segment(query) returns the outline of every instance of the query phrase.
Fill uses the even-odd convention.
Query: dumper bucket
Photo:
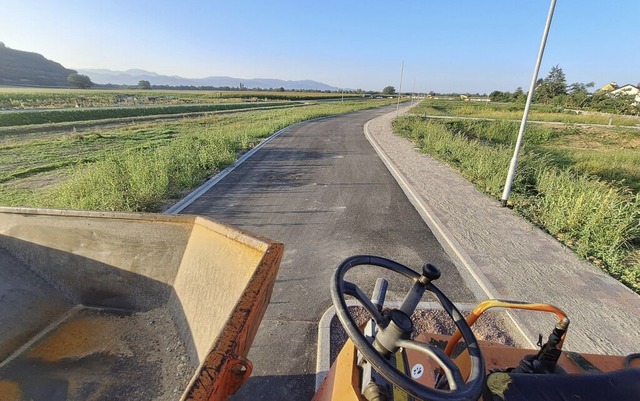
[[[235,391],[251,372],[251,364],[245,359],[269,301],[283,250],[282,244],[222,225],[203,217],[69,211],[19,208],[0,208],[0,400],[222,400]]]

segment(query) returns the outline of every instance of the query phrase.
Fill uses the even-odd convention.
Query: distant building
[[[595,92],[610,92],[618,88],[617,82],[611,82],[602,87]]]
[[[613,90],[611,90],[611,94],[615,95],[618,94],[631,95],[635,95],[635,101],[636,103],[640,102],[640,88],[630,84],[628,84],[621,87],[619,87]]]

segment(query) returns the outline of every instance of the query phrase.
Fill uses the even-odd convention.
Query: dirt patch
[[[151,400],[166,401],[178,399],[185,389],[195,370],[190,361],[168,311],[161,308],[142,313],[135,313],[126,311],[85,308],[72,316],[0,369],[0,389],[4,388],[21,395],[22,399],[61,401],[69,399],[97,400]]]
[[[36,190],[48,188],[60,183],[65,178],[66,169],[62,169],[63,171],[58,170],[35,174],[24,178],[12,180],[11,184],[13,188],[20,190]]]
[[[636,149],[640,148],[640,130],[613,127],[609,128],[593,126],[590,127],[582,126],[579,129],[573,129],[574,133],[562,136],[559,142],[564,146],[571,149],[610,151],[624,149]]]
[[[519,336],[510,334],[516,332],[504,312],[494,311],[488,311],[471,327],[477,339],[526,349],[527,345]],[[411,318],[415,328],[412,338],[424,333],[432,333],[444,335],[452,335],[456,328],[450,317],[443,310],[423,309],[415,311]],[[330,360],[332,364],[348,337],[344,331],[338,318],[334,315],[330,324]],[[370,318],[368,312],[362,307],[354,306],[349,308],[351,314],[358,325],[364,325]],[[469,312],[461,311],[465,315]]]

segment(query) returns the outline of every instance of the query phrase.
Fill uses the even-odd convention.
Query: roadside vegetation
[[[525,135],[522,151],[510,201],[510,206],[586,258],[618,279],[636,292],[640,293],[640,129],[616,126],[580,126],[573,124],[529,123]],[[447,163],[458,170],[481,190],[500,200],[520,123],[513,120],[516,111],[505,105],[469,105],[470,102],[445,101],[429,99],[414,108],[411,115],[397,119],[394,123],[395,131],[415,142],[421,150]],[[542,106],[537,105],[529,120],[552,121],[564,121],[565,113],[555,113],[557,119]],[[592,123],[591,116],[573,114],[571,123]],[[448,116],[453,118],[430,118],[429,115]],[[615,118],[615,122],[628,120]]]
[[[66,208],[76,209],[159,212],[217,172],[234,162],[239,156],[276,131],[294,123],[313,118],[349,112],[388,104],[393,101],[382,100],[326,102],[291,108],[212,115],[175,121],[152,122],[120,128],[91,129],[80,132],[45,132],[0,136],[0,204],[16,206]]]
[[[524,108],[524,104],[510,103],[452,101],[439,101],[434,99],[428,102],[423,102],[415,113],[424,115],[452,117],[466,117],[520,121]],[[635,126],[640,125],[640,117],[596,112],[583,111],[579,112],[542,104],[533,104],[530,111],[529,120],[535,121],[556,122],[570,124],[590,124],[620,126]]]
[[[636,97],[632,92],[616,91],[619,87],[614,81],[592,93],[589,90],[595,86],[595,82],[583,83],[577,82],[567,85],[565,74],[560,66],[553,66],[546,77],[537,80],[533,98],[534,103],[561,110],[587,111],[640,116],[640,103],[636,101]],[[513,93],[509,92],[494,91],[489,96],[492,102],[518,103],[524,105],[528,94],[518,87]]]

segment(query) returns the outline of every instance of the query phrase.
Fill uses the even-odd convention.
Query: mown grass
[[[158,127],[150,125],[136,128],[113,130],[106,132],[70,133],[51,138],[39,139],[32,136],[25,140],[11,140],[0,143],[0,183],[32,175],[41,172],[57,170],[67,166],[86,163],[104,158],[111,154],[116,154],[132,148],[146,148],[166,143],[178,134],[178,130],[169,125]]]
[[[177,122],[149,124],[140,127],[107,131],[85,135],[71,135],[52,140],[11,141],[0,146],[0,163],[13,165],[2,172],[5,182],[0,187],[0,204],[94,210],[141,211],[159,211],[172,200],[203,182],[206,178],[235,161],[238,156],[278,130],[299,121],[389,104],[389,101],[367,101],[325,103],[290,109],[280,109],[204,117]],[[42,174],[24,178],[12,176],[14,171],[36,169],[43,165],[52,167],[48,174],[56,174],[55,178],[42,185]],[[67,163],[57,167],[53,163]]]
[[[421,103],[412,110],[413,114],[432,116],[474,117],[492,119],[521,120],[524,108],[523,104],[483,102],[471,102],[429,99]],[[533,121],[560,122],[564,123],[609,125],[620,126],[633,126],[640,125],[640,118],[633,116],[612,115],[601,113],[584,113],[578,114],[574,111],[557,108],[553,106],[535,104],[531,107],[529,119]]]
[[[516,210],[572,248],[581,256],[589,259],[635,291],[640,293],[640,196],[637,189],[640,185],[639,157],[637,148],[622,153],[610,148],[597,156],[592,152],[587,159],[581,149],[559,151],[555,144],[577,141],[566,138],[582,134],[575,127],[559,128],[531,125],[527,130],[511,198],[512,205]],[[500,199],[518,128],[507,121],[437,120],[414,116],[398,118],[393,124],[396,132],[413,140],[421,150],[455,167],[480,189]],[[611,154],[615,154],[620,164],[613,174],[610,167]],[[584,164],[589,160],[597,160],[596,167],[585,168]],[[640,134],[630,130],[627,135]]]
[[[52,110],[42,110],[0,113],[0,127],[40,124],[48,124],[65,122],[98,120],[122,118],[163,115],[170,115],[219,111],[238,110],[281,105],[283,103],[219,103],[217,104],[204,104],[169,106],[124,107],[112,108],[99,108]]]

